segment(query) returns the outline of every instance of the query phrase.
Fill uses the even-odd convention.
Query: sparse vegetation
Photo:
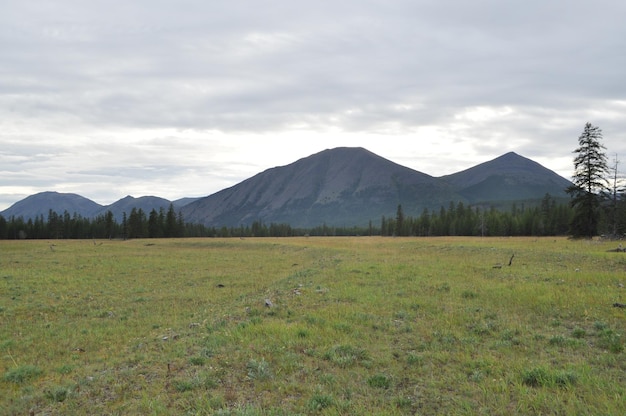
[[[192,414],[196,415],[434,414],[626,414],[625,356],[626,312],[612,304],[626,301],[623,255],[606,251],[615,243],[558,238],[359,238],[219,239],[186,239],[114,241],[55,241],[54,252],[47,241],[0,241],[0,414]],[[516,259],[510,267],[506,265],[513,251]]]

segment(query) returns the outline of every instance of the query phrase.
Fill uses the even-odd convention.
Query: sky
[[[601,128],[609,162],[618,159],[621,173],[626,165],[626,3],[622,0],[527,0],[523,2],[503,0],[315,0],[210,0],[0,0],[0,211],[27,196],[44,191],[77,193],[105,206],[127,196],[153,195],[171,199],[205,196],[234,185],[266,169],[287,164],[323,150],[340,146],[363,147],[392,161],[435,177],[454,173],[512,151],[537,162],[569,179],[573,173],[573,151],[587,121]]]

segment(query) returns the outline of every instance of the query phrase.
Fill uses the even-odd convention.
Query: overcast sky
[[[267,168],[284,165],[327,148],[358,145],[400,164],[437,177],[455,172],[512,151],[536,161],[569,179],[572,173],[573,150],[587,121],[601,128],[610,161],[616,153],[626,167],[626,3],[622,0],[514,0],[335,0],[331,1],[147,0],[0,0],[0,210],[37,191],[75,192],[104,205],[126,196],[158,195],[172,200],[187,196],[205,196],[235,184]]]

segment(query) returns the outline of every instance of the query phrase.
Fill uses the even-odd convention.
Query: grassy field
[[[435,415],[500,415],[521,414],[626,415],[626,309],[613,307],[614,302],[626,303],[626,254],[609,252],[617,243],[566,240],[561,238],[357,238],[211,239],[104,241],[0,241],[0,414],[305,415]]]

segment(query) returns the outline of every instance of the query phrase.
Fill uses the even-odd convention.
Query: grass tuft
[[[391,379],[387,376],[384,374],[375,374],[377,375],[372,376],[367,379],[367,382],[370,387],[385,389],[389,389],[391,386]]]
[[[554,372],[542,367],[538,367],[524,371],[522,374],[522,384],[532,387],[567,387],[575,385],[578,381],[578,377],[576,373],[570,371],[562,372]]]
[[[42,369],[36,366],[32,365],[23,365],[9,370],[3,375],[3,380],[6,381],[19,384],[29,381],[38,377],[43,373]]]
[[[312,411],[318,412],[330,407],[334,405],[335,401],[332,395],[324,394],[318,392],[313,395],[309,400],[307,404],[307,408]]]
[[[269,363],[264,359],[258,360],[252,359],[248,361],[246,366],[247,370],[247,376],[252,380],[269,380],[272,376],[272,372]]]

